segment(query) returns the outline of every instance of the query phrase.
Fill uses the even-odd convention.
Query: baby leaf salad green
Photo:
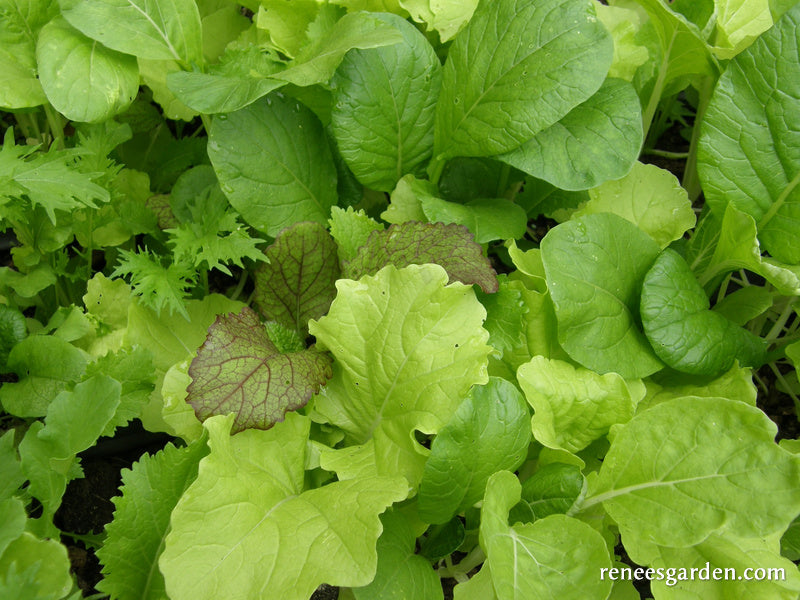
[[[0,0],[0,250],[0,598],[308,599],[325,583],[343,599],[591,600],[717,598],[798,599],[800,589],[800,426],[800,93],[800,4],[791,0],[438,0]],[[110,453],[110,441],[134,429],[160,435],[161,445],[125,458],[112,521],[70,531],[63,516],[89,457]],[[96,555],[100,565],[89,583],[73,574],[76,544]],[[688,576],[702,567],[777,574],[767,580]],[[608,575],[627,565],[651,574],[649,583]]]

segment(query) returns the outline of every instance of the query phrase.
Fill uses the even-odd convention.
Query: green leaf
[[[87,283],[87,293],[82,297],[86,312],[94,316],[109,327],[116,329],[124,328],[128,321],[128,311],[130,303],[130,287],[121,279],[111,280],[98,271]]]
[[[62,18],[56,18],[41,29],[37,45],[37,58],[40,81],[50,103],[69,120],[87,122],[100,122],[126,110],[138,92],[139,84],[138,68],[135,58],[106,48],[77,31]]]
[[[547,285],[554,304],[558,323],[558,340],[566,352],[580,364],[599,373],[616,372],[628,379],[640,378],[658,371],[662,365],[652,350],[639,325],[639,297],[643,278],[658,254],[658,245],[640,229],[617,215],[604,213],[583,217],[560,225],[550,230],[541,243],[542,258],[547,278]]]
[[[152,91],[153,101],[160,105],[164,116],[169,119],[191,121],[198,113],[181,102],[169,88],[167,84],[169,74],[182,71],[181,64],[175,60],[150,60],[139,57],[138,62],[140,75],[143,83]],[[201,138],[197,142],[206,141]]]
[[[375,544],[381,530],[378,516],[392,503],[404,499],[408,492],[406,483],[400,477],[381,477],[332,483],[321,488],[303,491],[305,457],[310,420],[297,414],[290,414],[284,422],[267,431],[248,430],[231,437],[229,433],[232,417],[213,417],[204,424],[209,433],[211,453],[200,462],[198,476],[181,498],[171,516],[171,527],[158,565],[166,580],[167,595],[174,600],[200,600],[224,597],[253,598],[268,593],[287,600],[307,600],[318,585],[324,582],[339,586],[359,586],[368,584],[375,575],[377,560]]]
[[[611,582],[598,577],[599,570],[611,564],[606,544],[599,533],[583,522],[563,515],[550,515],[531,524],[508,525],[509,510],[520,500],[520,483],[514,475],[507,471],[498,471],[489,480],[481,513],[480,540],[487,557],[484,567],[489,566],[495,591],[499,600],[530,598],[559,600],[578,599],[606,599],[611,589]]]
[[[579,0],[525,0],[518,2],[505,1],[485,3],[479,6],[469,24],[454,41],[444,68],[442,90],[436,109],[434,156],[438,162],[457,156],[488,156],[511,150],[559,120],[597,91],[604,79],[612,59],[612,41],[604,27],[597,21],[592,4]]]
[[[326,10],[325,5],[313,0],[262,0],[259,4],[258,12],[254,20],[259,30],[264,30],[269,36],[271,45],[287,56],[294,57],[309,40],[309,26]],[[328,7],[331,9],[342,10],[335,7]]]
[[[382,231],[384,226],[368,216],[363,210],[355,210],[349,206],[345,209],[334,206],[331,211],[331,217],[328,222],[331,235],[336,242],[338,255],[340,262],[350,261],[356,257],[359,248],[365,244],[373,231]]]
[[[551,360],[541,356],[534,356],[531,361],[519,367],[517,374],[518,382],[534,412],[531,423],[534,437],[545,446],[562,449],[575,453],[583,449],[595,440],[607,434],[612,425],[629,421],[635,413],[638,402],[644,397],[645,389],[640,381],[626,382],[619,374],[611,372],[603,375],[557,360]]]
[[[308,401],[330,377],[330,357],[313,349],[285,354],[280,353],[270,340],[256,313],[247,307],[238,313],[221,316],[209,327],[207,338],[192,361],[189,371],[192,381],[188,388],[187,400],[194,408],[199,419],[205,420],[215,415],[234,413],[233,433],[249,428],[267,429],[283,419],[286,413],[303,407]]]
[[[490,569],[488,565],[484,563],[479,572],[475,574],[465,582],[461,582],[456,585],[453,591],[455,600],[497,600],[497,596],[494,589]]]
[[[751,369],[743,368],[735,364],[729,371],[719,376],[690,375],[669,369],[664,370],[651,376],[646,382],[647,390],[647,396],[639,405],[639,413],[645,408],[667,400],[688,396],[707,397],[722,397],[743,402],[755,407],[757,398],[757,389],[753,382],[753,377]]]
[[[718,375],[731,368],[735,359],[745,366],[760,367],[766,359],[766,342],[717,313],[710,310],[710,303],[701,286],[695,279],[690,268],[683,258],[673,250],[666,249],[656,260],[644,278],[641,299],[641,313],[644,330],[656,353],[664,362],[674,369],[692,374]]]
[[[348,166],[363,185],[375,190],[392,191],[403,174],[420,172],[432,154],[434,110],[441,83],[441,66],[433,48],[414,26],[396,15],[381,15],[381,21],[396,28],[403,36],[402,43],[366,50],[352,50],[344,58],[331,82],[333,89],[331,125],[339,150]]]
[[[445,558],[460,548],[465,539],[465,527],[460,517],[456,516],[445,524],[439,525],[434,525],[428,528],[424,537],[419,540],[419,553],[430,561],[437,561]]]
[[[255,289],[253,298],[263,316],[304,334],[309,320],[318,318],[326,313],[336,294],[335,283],[340,274],[336,243],[323,225],[312,222],[302,222],[283,230],[265,252],[267,261],[254,271]]]
[[[207,442],[203,439],[179,449],[170,444],[153,456],[146,454],[129,469],[122,469],[121,495],[113,500],[115,507],[114,520],[106,526],[106,540],[96,553],[103,566],[103,578],[98,584],[99,590],[116,598],[140,598],[144,600],[159,600],[166,595],[164,579],[158,568],[158,559],[163,549],[164,539],[170,529],[170,516],[176,504],[197,475],[199,461],[208,454]]]
[[[25,530],[27,516],[24,505],[18,497],[8,497],[0,500],[0,523],[2,523],[2,527],[0,527],[0,557],[10,543],[19,538]]]
[[[27,335],[27,329],[25,317],[20,311],[9,307],[5,305],[0,305],[0,372],[7,372],[7,361],[10,352],[16,344],[23,340]]]
[[[53,0],[1,0],[0,5],[0,105],[4,110],[24,108],[37,106],[47,101],[37,77],[37,66],[35,52],[37,35],[40,29],[58,14],[58,3]]]
[[[749,45],[773,25],[773,19],[771,13],[769,0],[715,0],[716,15],[716,24],[714,41],[715,45],[714,50],[717,56],[724,59],[732,58]]]
[[[695,225],[696,218],[686,191],[675,176],[668,171],[652,165],[635,162],[631,171],[625,176],[615,181],[608,181],[597,187],[589,190],[589,201],[583,204],[571,217],[574,218],[589,214],[608,212],[616,214],[635,224],[653,238],[663,249],[672,242],[681,238],[685,232]]]
[[[624,540],[627,535],[638,536],[661,546],[684,547],[700,543],[711,534],[729,532],[741,537],[762,537],[784,530],[800,510],[800,496],[797,484],[800,477],[800,459],[777,446],[773,441],[777,428],[762,411],[741,402],[719,398],[685,397],[661,403],[639,414],[617,432],[594,485],[590,489],[584,508],[602,502],[605,509],[619,526]]]
[[[20,463],[15,446],[15,437],[16,431],[12,429],[5,432],[0,438],[0,472],[0,500],[5,500],[11,498],[26,479],[21,469]]]
[[[375,578],[367,586],[353,589],[353,594],[356,600],[403,600],[409,598],[417,598],[429,600],[442,600],[443,596],[441,581],[426,558],[415,554],[416,535],[407,518],[397,510],[384,513],[381,517],[383,532],[377,542],[378,563]]]
[[[773,305],[775,298],[774,293],[762,287],[752,285],[735,291],[727,295],[713,306],[712,310],[738,325],[743,326],[753,319],[767,311]]]
[[[83,352],[71,344],[57,337],[41,335],[29,336],[17,344],[10,352],[6,367],[21,378],[17,383],[7,382],[0,387],[0,401],[5,411],[20,417],[41,417],[45,415],[52,400],[71,383],[80,379],[86,367],[87,359]]]
[[[556,462],[540,466],[530,478],[523,482],[520,503],[527,507],[531,515],[531,520],[540,519],[553,514],[566,514],[583,492],[585,478],[577,466]],[[510,513],[509,523],[514,523],[512,517],[520,505],[518,504]]]
[[[784,15],[773,28],[730,62],[715,88],[702,124],[698,152],[698,170],[707,202],[718,215],[722,215],[728,203],[753,217],[757,224],[759,240],[773,257],[783,262],[800,263],[800,188],[800,134],[794,124],[800,115],[800,110],[792,99],[800,96],[800,65],[790,58],[798,53],[800,7],[796,6]]]
[[[498,286],[496,273],[480,247],[465,227],[452,225],[405,222],[371,234],[352,260],[344,264],[344,275],[351,279],[357,279],[365,275],[373,275],[388,264],[400,268],[413,264],[437,263],[446,270],[451,281],[458,281],[467,285],[477,284],[487,293],[497,292]]]
[[[479,3],[478,0],[446,0],[442,1],[430,0],[399,0],[399,4],[410,13],[411,17],[417,22],[426,24],[426,30],[433,30],[438,31],[441,42],[446,42],[455,36],[469,21]]]
[[[171,0],[154,3],[147,0],[79,0],[61,12],[64,18],[77,29],[111,49],[145,59],[177,60],[187,66],[192,63],[202,64],[202,27],[197,6],[193,0]]]
[[[26,532],[10,543],[0,558],[0,595],[5,598],[20,598],[40,600],[58,600],[65,597],[74,586],[70,570],[70,563],[65,546],[54,539],[40,540],[30,533]]]
[[[204,430],[191,405],[186,402],[187,390],[193,379],[187,373],[192,360],[187,358],[169,368],[164,375],[160,391],[162,400],[161,416],[166,428],[167,432],[188,442],[192,442],[200,438]]]
[[[637,69],[650,59],[648,47],[637,40],[637,33],[641,30],[643,18],[637,10],[621,6],[598,4],[596,6],[597,16],[612,36],[614,43],[614,58],[608,74],[609,77],[621,78],[627,81],[633,81]]]
[[[224,192],[233,206],[251,226],[274,237],[283,229],[297,222],[307,220],[325,224],[329,215],[331,206],[336,203],[336,172],[329,146],[321,125],[312,112],[299,103],[280,94],[275,93],[234,113],[218,116],[213,120],[209,135],[208,153]]]
[[[520,466],[526,457],[531,438],[529,413],[523,397],[513,384],[503,379],[492,377],[486,385],[474,387],[448,423],[440,430],[431,447],[431,455],[426,463],[418,494],[419,515],[427,523],[446,523],[454,516],[472,506],[482,499],[490,476],[500,470],[513,470]]]
[[[470,288],[458,282],[447,285],[448,276],[444,269],[438,265],[411,266],[398,270],[390,264],[373,276],[365,276],[360,281],[340,280],[337,284],[338,293],[327,316],[309,323],[310,333],[316,337],[318,345],[334,354],[333,377],[315,400],[314,411],[328,422],[344,430],[357,445],[373,440],[377,473],[403,474],[414,488],[421,478],[427,452],[415,439],[413,430],[434,434],[448,422],[472,384],[487,383],[486,362],[491,348],[485,344],[489,335],[481,326],[486,313]]]
[[[638,157],[642,142],[641,106],[633,85],[621,79],[607,79],[596,93],[573,109],[556,123],[540,131],[520,146],[497,158],[527,173],[565,190],[582,190],[591,188],[610,180],[616,180],[628,173]]]
[[[499,275],[498,280],[498,287],[496,292],[492,293],[477,292],[478,298],[487,310],[487,317],[483,327],[490,333],[489,343],[502,353],[519,347],[525,342],[526,315],[530,309],[523,300],[524,286],[521,282],[510,280],[504,275]]]
[[[527,215],[524,209],[510,201],[502,198],[492,199],[478,199],[462,204],[443,200],[437,197],[422,197],[421,202],[423,211],[429,222],[453,223],[467,227],[475,235],[475,241],[480,244],[495,240],[518,239],[524,235],[527,223]]]

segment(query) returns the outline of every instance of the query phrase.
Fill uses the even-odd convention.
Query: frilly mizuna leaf
[[[325,314],[336,294],[335,281],[340,277],[336,243],[323,225],[312,222],[302,222],[283,230],[272,245],[265,251],[269,262],[259,265],[254,274],[255,284],[254,299],[260,310],[267,319],[276,321],[305,335],[309,319],[316,319]]]
[[[193,406],[198,417],[203,420],[215,415],[234,413],[234,433],[249,428],[267,429],[283,419],[286,412],[302,407],[330,376],[330,360],[328,356],[312,349],[282,355],[270,340],[256,313],[247,307],[238,313],[220,316],[209,328],[207,338],[192,361],[189,371],[192,381],[188,388],[187,401]]]
[[[413,264],[435,263],[445,268],[451,281],[458,281],[467,285],[478,284],[485,293],[493,293],[499,289],[496,273],[467,228],[461,225],[436,223],[405,222],[371,234],[365,245],[358,249],[356,256],[344,265],[344,276],[353,279],[377,273],[383,267],[390,264],[400,268]]]
[[[447,285],[448,275],[441,266],[428,264],[397,269],[390,264],[373,276],[365,276],[357,281],[343,279],[337,282],[338,294],[326,316],[309,324],[310,333],[316,337],[318,344],[334,354],[333,378],[315,399],[314,409],[320,417],[347,432],[354,443],[362,445],[373,439],[377,473],[403,474],[414,487],[420,480],[428,451],[415,441],[414,430],[435,433],[448,422],[472,385],[486,383],[488,355],[492,348],[486,344],[489,334],[481,325],[487,314],[470,288],[458,282]]]
[[[656,260],[644,278],[640,306],[644,330],[657,355],[668,365],[677,370],[693,374],[718,375],[730,368],[736,358],[742,366],[760,367],[766,357],[766,345],[765,341],[711,310],[708,298],[684,259],[673,250],[666,249]]]
[[[376,542],[382,529],[378,516],[393,503],[407,498],[408,486],[401,477],[376,477],[331,483],[322,487],[304,491],[304,475],[310,420],[294,413],[268,431],[248,430],[231,437],[229,433],[232,417],[213,417],[203,424],[209,433],[210,454],[200,461],[198,476],[179,501],[171,516],[171,526],[159,564],[169,597],[175,600],[217,600],[221,598],[274,598],[284,600],[307,600],[320,583],[353,587],[367,585],[375,576],[377,564]]]
[[[800,479],[800,458],[782,449],[773,442],[778,429],[761,410],[739,401],[717,398],[684,397],[659,404],[639,414],[619,429],[584,504],[585,508],[600,502],[620,528],[623,541],[629,533],[661,546],[684,547],[697,544],[715,532],[731,532],[743,537],[761,537],[785,530],[800,510],[798,483]]]

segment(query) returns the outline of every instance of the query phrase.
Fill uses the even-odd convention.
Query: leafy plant
[[[655,578],[648,589],[655,598],[799,598],[800,463],[797,419],[769,420],[800,409],[800,190],[799,5],[794,1],[522,0],[428,2],[417,0],[179,0],[169,3],[110,0],[0,0],[0,227],[5,245],[0,275],[0,597],[80,598],[66,545],[89,546],[102,563],[93,598],[309,598],[322,583],[338,587],[339,598],[631,598],[639,594],[631,582],[601,576],[614,567],[781,569],[785,577],[771,581]],[[135,423],[170,440],[123,469],[113,519],[92,531],[69,531],[62,518],[89,455],[103,452]],[[653,163],[679,159],[682,179]],[[685,147],[668,146],[677,128]]]

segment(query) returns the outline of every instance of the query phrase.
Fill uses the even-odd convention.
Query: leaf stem
[[[676,160],[681,160],[689,158],[689,152],[675,152],[660,150],[652,148],[647,148],[642,151],[642,154],[661,157],[664,158]]]
[[[700,136],[701,126],[712,95],[714,85],[714,81],[711,77],[705,76],[701,81],[697,88],[699,96],[692,132],[689,151],[683,177],[682,185],[687,192],[689,196],[690,201],[694,202],[699,196],[702,191],[697,170],[697,152]]]
[[[468,573],[486,561],[486,556],[483,550],[480,546],[475,546],[457,565],[453,565],[449,556],[446,558],[444,567],[440,567],[437,571],[441,578],[452,578],[461,583],[468,579]]]
[[[65,123],[63,117],[48,104],[44,104],[44,110],[52,138],[56,148],[61,149],[65,149],[64,127]]]

